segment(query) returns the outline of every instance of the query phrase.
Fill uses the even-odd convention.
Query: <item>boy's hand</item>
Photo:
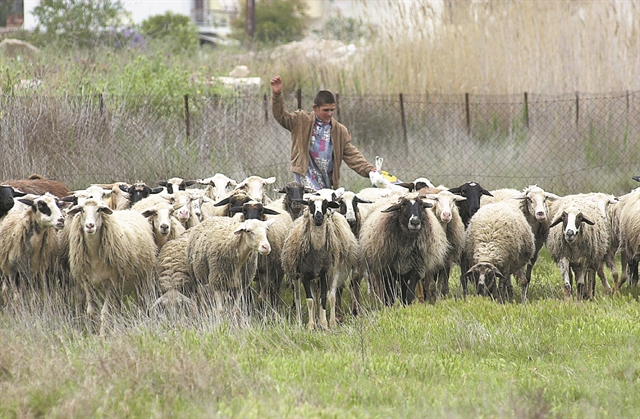
[[[270,84],[271,84],[272,92],[275,94],[280,94],[282,91],[283,85],[282,80],[280,76],[276,76],[271,79]]]

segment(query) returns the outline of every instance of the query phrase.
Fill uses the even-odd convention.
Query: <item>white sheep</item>
[[[423,289],[432,281],[436,282],[438,296],[447,296],[449,289],[449,278],[451,269],[454,264],[460,264],[460,258],[464,248],[465,234],[465,227],[460,216],[456,202],[467,199],[466,198],[452,193],[445,189],[441,190],[429,188],[422,188],[419,194],[427,192],[424,196],[428,201],[433,203],[432,210],[436,216],[446,234],[447,239],[449,243],[449,249],[446,259],[446,264],[437,274],[436,279],[423,279]]]
[[[361,258],[362,270],[368,272],[370,283],[375,293],[388,305],[393,305],[396,297],[396,281],[400,282],[402,304],[410,304],[415,297],[415,288],[418,281],[445,267],[449,246],[446,234],[434,213],[428,209],[432,207],[431,203],[426,202],[416,193],[409,193],[397,199],[397,202],[389,206],[385,205],[376,208],[365,221],[360,232]],[[435,302],[435,282],[427,283],[425,294],[430,302]]]
[[[519,277],[521,285],[524,281],[524,270],[534,254],[535,250],[535,240],[534,235],[523,213],[514,205],[504,202],[498,202],[482,206],[472,217],[466,231],[465,254],[468,259],[466,265],[471,266],[467,271],[462,273],[466,280],[471,279],[475,284],[478,295],[489,295],[501,302],[512,299],[513,293],[511,282],[511,275],[515,274]]]
[[[205,196],[217,202],[230,194],[237,185],[236,181],[221,173],[218,173],[211,177],[203,179],[198,179],[197,182],[202,185],[206,185],[204,192]]]
[[[104,335],[107,330],[111,304],[120,304],[122,297],[135,291],[136,298],[140,303],[148,296],[154,283],[156,248],[150,224],[142,214],[131,210],[113,211],[105,203],[89,198],[84,204],[73,207],[67,214],[72,217],[65,229],[68,246],[69,268],[72,279],[81,287],[85,294],[87,303],[87,312],[92,319],[96,314],[94,306],[98,301],[102,300],[99,324],[100,335]]]
[[[227,217],[216,217],[206,220],[194,227],[187,244],[187,258],[190,276],[195,280],[197,284],[209,289],[213,294],[215,307],[219,310],[224,310],[226,296],[232,297],[237,310],[245,307],[245,293],[256,275],[258,258],[259,254],[266,255],[271,252],[271,246],[267,238],[267,231],[273,220],[264,221],[252,219],[241,222],[235,219]]]
[[[320,196],[309,194],[302,203],[307,206],[302,216],[295,220],[285,241],[282,252],[282,264],[287,277],[294,283],[294,298],[299,322],[302,323],[300,283],[304,286],[308,312],[308,329],[314,329],[316,324],[316,298],[320,299],[318,306],[319,325],[325,329],[337,325],[335,310],[338,267],[344,265],[352,267],[357,265],[358,243],[345,218],[340,214],[328,209],[339,209],[339,204],[333,201],[329,201]],[[329,322],[327,322],[327,300],[329,304]],[[320,292],[316,292],[319,286]]]
[[[276,177],[263,178],[259,176],[253,175],[246,178],[238,184],[235,188],[235,190],[242,190],[246,192],[253,200],[267,204],[271,203],[272,200],[266,195],[266,186],[272,184],[276,181]]]
[[[605,220],[596,204],[587,200],[574,200],[567,196],[555,202],[553,220],[549,226],[550,232],[546,244],[552,258],[559,266],[563,278],[565,298],[570,298],[572,294],[572,271],[575,276],[577,287],[577,295],[579,299],[588,298],[591,288],[586,286],[586,277],[588,268],[597,272],[607,253],[609,245],[609,229]],[[556,228],[560,224],[563,228]]]
[[[636,286],[638,282],[638,260],[640,260],[640,227],[640,188],[618,198],[620,202],[613,207],[612,220],[618,220],[619,248],[621,259],[621,273],[620,282],[615,285],[617,291],[630,277],[629,286]],[[612,223],[615,229],[615,222]]]
[[[534,234],[536,247],[535,252],[530,262],[527,267],[523,288],[522,301],[526,301],[526,297],[529,285],[531,280],[533,268],[537,260],[539,252],[546,241],[549,233],[549,227],[551,215],[551,208],[549,203],[561,198],[553,193],[545,191],[537,185],[530,185],[524,188],[522,192],[512,189],[502,189],[490,191],[493,196],[485,195],[481,196],[481,206],[494,202],[501,202],[510,203],[518,207],[525,216]]]
[[[190,235],[194,229],[184,230],[182,235],[173,240],[169,241],[160,251],[157,258],[156,270],[158,287],[162,295],[154,304],[154,307],[163,306],[178,306],[185,304],[191,310],[195,309],[194,301],[189,296],[193,296],[196,289],[195,279],[191,277],[189,267],[187,260],[187,246]]]
[[[17,199],[26,209],[12,209],[2,220],[0,224],[0,271],[3,277],[3,295],[8,293],[9,287],[13,287],[14,298],[16,298],[21,289],[27,286],[41,289],[45,296],[50,292],[50,279],[56,277],[57,261],[60,254],[60,248],[56,232],[64,227],[64,216],[57,203],[57,198],[49,193],[39,196],[28,195]]]
[[[150,223],[158,251],[160,251],[167,242],[181,236],[185,229],[183,225],[174,215],[174,206],[168,202],[159,202],[152,207],[142,212],[142,214]]]

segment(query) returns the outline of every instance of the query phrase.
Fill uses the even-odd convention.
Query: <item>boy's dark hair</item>
[[[335,104],[336,102],[334,94],[330,91],[326,90],[320,90],[316,95],[314,99],[314,104],[319,107],[328,104]]]

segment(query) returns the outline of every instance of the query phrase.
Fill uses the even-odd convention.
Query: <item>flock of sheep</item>
[[[526,301],[532,270],[542,246],[546,245],[562,274],[565,297],[593,298],[597,274],[607,294],[615,291],[631,276],[630,284],[637,285],[640,254],[640,187],[621,197],[601,193],[579,194],[560,197],[532,184],[522,190],[504,189],[488,191],[475,181],[454,187],[435,186],[425,177],[409,183],[392,184],[377,172],[371,174],[372,187],[358,191],[332,190],[309,191],[295,181],[275,189],[282,196],[273,201],[266,191],[277,179],[250,176],[239,183],[222,174],[199,180],[169,179],[152,188],[143,182],[93,185],[83,190],[70,191],[63,183],[33,175],[28,179],[5,181],[0,187],[0,271],[2,282],[2,305],[6,307],[29,295],[45,299],[56,288],[66,289],[71,307],[90,317],[100,334],[108,333],[110,312],[130,295],[149,309],[181,306],[195,311],[204,301],[220,312],[245,313],[254,307],[276,310],[282,305],[281,290],[286,285],[293,286],[295,310],[301,324],[303,313],[300,285],[304,289],[308,328],[336,326],[344,290],[350,289],[352,314],[359,314],[363,283],[373,299],[390,307],[399,299],[404,306],[413,303],[420,283],[424,300],[433,303],[449,293],[449,273],[455,263],[461,267],[461,284],[466,297],[470,281],[477,293],[501,302],[513,299],[512,275],[522,289],[522,302]],[[614,288],[606,280],[604,265],[612,271]],[[621,276],[613,260],[620,252],[622,264]]]

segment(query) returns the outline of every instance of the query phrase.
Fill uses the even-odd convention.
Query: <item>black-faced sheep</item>
[[[0,185],[0,220],[14,207],[14,198],[25,196],[26,194],[20,191],[13,189],[13,187],[6,185]]]
[[[197,180],[185,180],[178,177],[174,177],[167,180],[161,180],[157,182],[157,184],[166,188],[168,193],[171,194],[180,190],[184,191],[187,187],[198,183]]]
[[[33,198],[29,195],[19,199],[20,203],[26,205],[26,209],[10,211],[2,220],[0,224],[0,270],[4,278],[3,283],[3,291],[5,295],[9,290],[9,286],[13,288],[14,298],[25,285],[41,290],[47,295],[50,289],[50,278],[56,278],[57,262],[60,252],[60,248],[56,232],[64,227],[64,216],[57,203],[57,199],[50,192],[43,195]]]
[[[187,245],[187,258],[190,276],[195,280],[197,285],[210,290],[213,294],[215,307],[219,310],[224,310],[226,297],[231,297],[235,304],[236,309],[243,311],[246,306],[246,292],[254,278],[257,270],[258,254],[266,255],[271,252],[271,246],[267,238],[267,231],[273,220],[262,221],[253,219],[240,222],[232,218],[224,217],[215,217],[204,221],[192,229]]]
[[[433,204],[424,201],[422,197],[415,193],[411,193],[399,198],[397,202],[390,206],[385,205],[375,209],[364,222],[360,235],[362,269],[368,272],[370,282],[375,293],[388,305],[393,305],[396,297],[396,281],[400,282],[402,304],[410,304],[415,297],[415,289],[417,282],[431,273],[436,272],[445,266],[449,245],[445,232],[433,212],[429,210]],[[425,291],[430,302],[435,302],[435,282],[427,284]]]
[[[293,220],[297,219],[302,213],[305,207],[300,202],[303,198],[305,193],[312,193],[313,191],[305,187],[299,182],[293,181],[288,183],[283,187],[277,190],[278,193],[284,194],[283,197],[273,202],[271,207],[281,207],[284,211],[288,212]]]
[[[73,217],[65,230],[68,243],[69,266],[72,279],[81,287],[85,294],[87,303],[87,312],[92,318],[97,314],[93,305],[102,299],[102,307],[100,313],[100,334],[104,335],[107,331],[110,308],[111,304],[119,305],[123,296],[133,292],[140,303],[153,289],[155,270],[156,248],[150,224],[140,213],[131,210],[113,211],[105,203],[89,198],[84,204],[75,206],[69,210],[68,215]]]
[[[523,213],[515,206],[509,203],[499,202],[484,206],[477,211],[469,223],[465,245],[465,254],[468,259],[467,264],[471,267],[460,275],[466,286],[467,279],[473,279],[478,295],[489,295],[501,302],[512,299],[513,293],[511,282],[511,274],[518,274],[521,284],[524,280],[524,271],[535,251],[535,240],[534,235]]]
[[[550,225],[550,232],[546,244],[552,258],[559,266],[563,278],[565,298],[570,298],[572,293],[572,270],[575,275],[577,287],[577,295],[579,299],[588,298],[591,288],[586,286],[586,278],[587,270],[592,269],[595,273],[604,260],[608,250],[609,242],[609,229],[596,204],[591,202],[568,199],[565,197],[554,204],[555,211],[553,220]],[[555,227],[562,224],[562,228]]]
[[[308,328],[313,329],[316,324],[316,298],[320,298],[319,311],[319,322],[321,327],[326,328],[337,324],[335,312],[338,267],[344,265],[352,267],[357,265],[358,243],[345,218],[340,214],[329,210],[339,209],[339,204],[316,195],[308,194],[302,204],[307,206],[302,216],[295,220],[285,241],[282,252],[282,264],[287,277],[294,283],[294,299],[299,321],[302,322],[301,299],[299,286],[301,281],[305,290],[308,313]],[[327,301],[329,302],[329,323],[326,315]],[[321,293],[316,292],[319,286]]]
[[[63,183],[59,181],[45,178],[40,175],[34,174],[25,179],[17,179],[7,180],[0,183],[10,186],[27,194],[43,195],[48,192],[57,197],[58,198],[62,198],[70,194],[69,188]]]
[[[163,191],[165,189],[162,187],[151,188],[142,181],[138,181],[128,187],[126,184],[118,185],[121,190],[129,195],[130,202],[130,206],[132,206],[138,202],[152,194],[157,194]]]

